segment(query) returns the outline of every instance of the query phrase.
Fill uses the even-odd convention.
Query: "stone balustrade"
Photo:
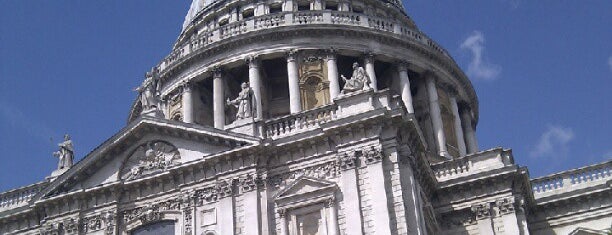
[[[536,198],[545,197],[552,194],[556,194],[573,191],[606,183],[608,180],[612,179],[612,161],[608,161],[603,163],[602,163],[558,173],[534,179],[531,180],[532,189]]]
[[[255,31],[277,27],[310,24],[324,24],[343,25],[363,27],[396,34],[403,38],[416,42],[438,52],[448,58],[451,59],[447,52],[435,42],[423,34],[407,27],[400,20],[392,18],[385,18],[370,16],[359,13],[324,10],[317,11],[291,12],[291,11],[259,16],[221,26],[211,30],[202,32],[174,50],[157,66],[162,73],[169,68],[173,67],[180,59],[188,55],[204,48],[213,43],[223,39]]]
[[[486,171],[494,170],[508,166],[513,165],[513,158],[510,151],[500,148],[496,148],[490,150],[476,153],[460,158],[456,158],[431,165],[431,167],[438,181],[441,182],[450,180],[475,174]]]
[[[333,104],[328,105],[294,114],[270,120],[266,121],[264,127],[265,133],[268,138],[276,138],[319,127],[319,124],[328,122],[335,118],[335,114],[337,110],[337,106]]]
[[[0,212],[5,211],[22,206],[27,205],[30,199],[36,195],[41,190],[42,190],[47,183],[44,182],[40,183],[34,184],[24,187],[5,192],[0,195]]]
[[[371,90],[359,91],[340,96],[331,104],[274,119],[268,120],[264,123],[264,138],[278,139],[319,128],[321,124],[346,119],[371,111],[375,111],[402,110],[401,100],[399,96],[392,96],[388,90],[375,92]]]

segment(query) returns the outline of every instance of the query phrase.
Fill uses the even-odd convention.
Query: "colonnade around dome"
[[[311,49],[297,50],[294,49],[279,53],[245,55],[242,60],[224,65],[216,65],[205,72],[194,76],[188,81],[183,82],[178,86],[162,89],[160,108],[165,118],[169,119],[241,132],[240,126],[251,123],[255,126],[245,133],[266,138],[270,138],[280,135],[278,129],[297,129],[301,123],[283,123],[282,120],[289,119],[293,116],[307,116],[332,107],[337,99],[341,99],[349,93],[341,93],[346,82],[341,77],[350,78],[353,72],[352,64],[356,63],[365,70],[370,79],[369,86],[375,92],[386,91],[401,98],[406,111],[417,118],[433,151],[444,157],[461,157],[478,151],[475,133],[475,123],[469,103],[464,100],[456,89],[440,80],[435,73],[418,68],[408,62],[377,56],[368,52],[328,49]],[[247,118],[236,118],[236,108],[226,102],[239,95],[243,83],[249,84],[253,97],[253,113]],[[312,117],[312,122],[319,122],[321,117]]]

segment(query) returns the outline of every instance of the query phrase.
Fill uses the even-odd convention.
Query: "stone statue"
[[[64,141],[63,142],[58,144],[59,148],[59,150],[53,153],[54,156],[59,158],[58,169],[59,170],[69,169],[73,165],[74,155],[74,148],[71,140],[69,135],[67,133],[64,137]]]
[[[236,120],[248,118],[253,117],[254,109],[253,103],[254,96],[248,82],[244,82],[240,85],[242,89],[236,98],[232,100],[227,99],[227,105],[231,105],[235,106],[238,110],[236,114]]]
[[[158,80],[157,72],[155,70],[146,73],[146,77],[141,86],[135,88],[135,91],[138,91],[140,96],[140,100],[142,107],[142,113],[149,112],[158,108],[159,104],[159,89],[160,84]]]
[[[341,92],[343,94],[360,90],[366,90],[370,88],[369,85],[370,79],[363,67],[359,66],[358,62],[354,62],[352,68],[353,66],[353,71],[352,75],[350,79],[348,79],[343,75],[341,75],[341,77],[345,82],[344,86]]]

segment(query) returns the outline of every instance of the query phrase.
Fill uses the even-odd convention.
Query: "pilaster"
[[[385,181],[383,165],[383,150],[373,146],[366,149],[364,149],[362,154],[367,165],[367,170],[370,181],[371,189],[371,195],[372,213],[376,234],[391,234],[390,223],[388,200],[385,187]]]
[[[363,234],[363,225],[362,218],[357,177],[357,156],[354,152],[340,154],[338,157],[338,166],[342,172],[340,181],[343,198],[345,218],[346,218],[346,234]]]

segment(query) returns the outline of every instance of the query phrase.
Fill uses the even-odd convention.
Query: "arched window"
[[[138,228],[131,232],[131,235],[162,235],[160,234],[166,235],[170,235],[175,233],[175,222],[173,221],[162,221],[154,223],[145,225]]]

